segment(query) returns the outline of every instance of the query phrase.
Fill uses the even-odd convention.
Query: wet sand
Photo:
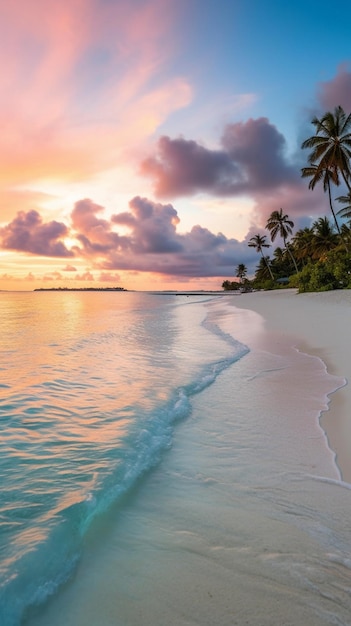
[[[348,517],[351,503],[351,489],[341,481],[326,431],[334,446],[340,441],[343,478],[347,481],[348,437],[340,431],[341,425],[348,426],[349,386],[340,387],[350,368],[343,347],[347,342],[347,314],[351,300],[351,292],[301,296],[285,290],[278,292],[256,293],[225,300],[223,316],[212,320],[223,330],[250,347],[250,352],[220,375],[214,384],[192,399],[192,416],[176,427],[172,446],[161,462],[129,495],[123,506],[117,505],[96,523],[87,537],[75,576],[49,604],[25,622],[26,626],[139,626],[143,624],[182,626],[282,626],[347,624],[350,613],[350,574]],[[222,303],[208,303],[220,316]]]
[[[348,383],[351,379],[351,334],[350,330],[351,290],[345,290],[316,293],[298,294],[294,289],[243,294],[232,302],[235,307],[254,311],[264,318],[263,325],[265,329],[276,333],[276,343],[280,342],[285,334],[295,335],[295,345],[300,351],[317,356],[323,360],[329,373],[346,379],[346,385],[332,395],[329,410],[322,415],[321,424],[326,433],[331,447],[336,454],[337,463],[344,481],[351,484],[351,387]],[[238,338],[252,345],[255,341],[251,332],[248,336],[248,329],[238,328]],[[260,334],[260,342],[264,335]]]

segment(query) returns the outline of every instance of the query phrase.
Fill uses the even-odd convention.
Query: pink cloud
[[[72,266],[74,265],[67,264],[63,269],[62,271],[69,272],[77,271],[76,267]]]
[[[92,273],[89,271],[87,271],[82,274],[78,274],[75,276],[75,280],[78,281],[87,281],[89,282],[94,281],[94,277]]]
[[[330,211],[327,197],[322,188],[316,188],[312,191],[308,189],[308,182],[301,186],[287,186],[280,189],[278,194],[273,191],[256,197],[256,203],[252,211],[251,218],[251,226],[245,238],[246,241],[260,230],[264,230],[267,220],[272,211],[279,210],[281,207],[294,223],[294,232],[300,228],[308,226],[318,217],[322,214],[329,214]]]
[[[73,252],[69,251],[61,240],[68,234],[68,230],[67,226],[56,221],[52,221],[45,224],[37,211],[32,210],[27,212],[20,211],[15,219],[7,225],[0,229],[0,244],[3,249],[14,250],[43,256],[58,257],[69,257],[73,256]]]
[[[114,215],[109,220],[102,217],[103,207],[86,198],[76,203],[72,212],[72,227],[70,231],[65,224],[53,221],[45,223],[37,211],[20,212],[15,219],[0,229],[0,242],[3,249],[13,250],[41,256],[47,256],[60,258],[73,256],[73,251],[67,249],[61,239],[67,236],[76,237],[81,245],[74,248],[74,256],[83,258],[91,263],[91,268],[80,274],[74,275],[74,280],[89,281],[94,280],[93,269],[100,270],[100,282],[119,282],[121,270],[132,272],[155,272],[161,275],[191,277],[208,277],[232,275],[234,263],[243,262],[252,256],[252,252],[245,244],[226,237],[221,233],[215,234],[199,225],[194,226],[190,232],[183,234],[177,233],[177,227],[180,221],[176,210],[171,204],[162,204],[137,196],[130,201],[129,211]],[[62,274],[58,270],[46,273],[46,279],[62,280]],[[76,272],[76,268],[68,263],[61,272]],[[127,227],[130,233],[122,235],[118,234],[118,226]],[[31,280],[30,274],[27,279]]]
[[[185,140],[184,138],[172,139],[162,136],[157,143],[155,155],[144,160],[141,165],[141,173],[154,179],[155,193],[159,198],[176,197],[204,192],[215,195],[232,196],[262,191],[293,183],[297,185],[298,177],[296,167],[289,163],[285,155],[286,142],[282,134],[265,118],[251,119],[244,123],[231,124],[225,128],[221,141],[221,149],[217,150],[209,149],[192,140]]]
[[[119,270],[125,270],[143,272],[154,272],[165,275],[172,276],[194,277],[232,275],[234,264],[240,262],[239,258],[248,258],[253,256],[252,251],[247,246],[234,239],[229,239],[220,233],[216,235],[201,226],[196,226],[187,234],[178,234],[177,227],[180,221],[176,209],[170,204],[156,203],[146,198],[136,197],[128,203],[131,210],[111,216],[111,225],[128,227],[130,233],[124,236],[124,247],[119,249],[112,247],[103,254],[91,256],[94,266],[106,271]],[[85,249],[92,250],[91,246]]]
[[[317,87],[317,94],[318,100],[321,104],[324,110],[332,110],[338,105],[342,106],[347,114],[351,112],[351,72],[349,66],[346,64],[341,64],[338,69],[337,75],[331,80],[319,83]]]
[[[129,202],[129,210],[113,215],[107,219],[104,215],[104,207],[88,199],[79,200],[74,206],[71,216],[71,229],[58,222],[44,223],[37,212],[19,213],[16,219],[0,230],[0,238],[3,248],[14,249],[33,254],[62,257],[73,255],[59,239],[64,236],[75,237],[80,244],[74,248],[74,256],[83,258],[91,265],[84,273],[73,276],[75,281],[94,281],[93,270],[100,270],[100,282],[120,282],[120,272],[156,273],[161,276],[176,277],[184,279],[233,276],[235,266],[239,263],[244,263],[251,268],[257,264],[256,252],[247,246],[247,240],[240,242],[221,233],[215,233],[197,224],[188,233],[178,233],[180,220],[174,205],[155,202],[144,197],[137,196]],[[281,187],[279,195],[273,191],[261,193],[254,214],[255,224],[252,235],[265,225],[266,219],[272,210],[282,207],[295,222],[295,227],[305,225],[307,188]],[[316,198],[315,204],[308,208],[311,216],[320,206],[317,201],[318,194],[311,194],[311,199]],[[62,275],[57,271],[48,273],[46,277],[60,280]],[[62,271],[76,272],[76,268],[68,263]],[[119,231],[120,227],[125,232],[122,236]]]
[[[1,221],[9,220],[26,206],[26,211],[34,209],[37,210],[45,201],[53,199],[51,195],[39,191],[7,189],[0,189],[0,209]]]
[[[180,222],[176,211],[172,205],[164,205],[150,201],[146,198],[136,197],[129,204],[131,212],[112,216],[112,222],[115,224],[128,225],[132,230],[132,235],[129,239],[130,243],[130,249],[134,250],[139,253],[152,253],[175,252],[181,250],[182,247],[179,238],[176,234],[176,225]]]
[[[5,156],[0,175],[5,184],[21,183],[39,179],[81,180],[116,165],[117,158],[125,160],[125,153],[133,146],[137,146],[174,110],[188,103],[192,91],[184,77],[174,76],[165,81],[161,72],[173,45],[169,33],[177,8],[168,0],[151,0],[137,3],[119,2],[100,2],[96,0],[73,0],[69,2],[50,0],[50,9],[44,0],[15,0],[3,4],[1,9],[0,36],[1,40],[0,59],[1,66],[0,87],[3,96],[0,103],[0,121],[2,129],[2,151]]]
[[[52,281],[54,280],[58,281],[62,280],[62,274],[58,271],[52,271],[54,272],[49,272],[44,275],[42,279],[42,280],[47,281]]]
[[[244,181],[244,190],[254,192],[274,188],[291,183],[295,184],[298,180],[295,165],[289,162],[286,156],[286,139],[267,118],[259,118],[233,124],[227,125],[222,136],[221,142],[233,162],[236,163],[242,174]],[[240,192],[240,183],[237,188]]]
[[[186,140],[182,138],[174,139],[164,136],[157,142],[156,155],[144,160],[141,165],[141,173],[154,179],[156,196],[161,198],[182,196],[203,191],[216,193],[220,193],[221,189],[225,192],[230,193],[228,187],[239,177],[239,171],[226,153],[219,150],[210,150],[192,140]]]
[[[119,274],[115,272],[114,273],[106,272],[101,272],[99,278],[98,277],[98,282],[111,282],[115,283],[121,280],[121,278]]]
[[[76,236],[82,246],[81,253],[89,255],[96,255],[103,254],[112,249],[114,250],[123,249],[125,245],[125,238],[120,236],[111,230],[111,225],[107,220],[96,217],[105,209],[103,207],[94,203],[89,199],[77,201],[71,214],[72,226],[76,234]]]

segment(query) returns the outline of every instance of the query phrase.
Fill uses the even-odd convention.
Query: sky
[[[308,153],[300,148],[303,140],[315,133],[310,120],[339,105],[351,113],[351,52],[349,32],[351,9],[350,0],[340,0],[336,12],[326,0],[295,0],[294,4],[271,0],[10,0],[0,0],[0,110],[1,140],[0,169],[0,289],[9,290],[60,287],[120,287],[145,290],[182,289],[220,289],[223,281],[234,277],[238,263],[244,263],[252,275],[260,257],[247,244],[252,235],[267,233],[263,228],[270,213],[281,208],[294,221],[294,231],[329,213],[328,199],[321,189],[309,190],[300,168],[307,164]]]

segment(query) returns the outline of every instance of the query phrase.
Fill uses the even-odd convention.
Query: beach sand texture
[[[337,456],[337,462],[344,481],[351,483],[351,388],[348,383],[351,379],[351,290],[345,290],[316,293],[299,294],[292,290],[283,290],[279,291],[259,292],[244,295],[234,301],[235,306],[255,311],[264,318],[264,329],[277,333],[276,339],[261,334],[255,339],[252,333],[248,337],[248,329],[240,328],[241,339],[256,346],[260,341],[278,344],[280,333],[295,335],[295,345],[301,351],[320,357],[325,364],[329,373],[345,378],[346,385],[333,396],[328,412],[322,415],[321,423],[327,434],[331,446]]]
[[[350,624],[351,600],[350,540],[348,522],[351,503],[351,489],[341,478],[331,443],[336,447],[343,480],[350,480],[351,465],[348,460],[351,441],[349,385],[343,386],[350,374],[348,321],[351,301],[351,291],[301,295],[285,290],[249,294],[225,300],[230,313],[223,316],[222,328],[250,347],[251,353],[222,373],[216,383],[194,398],[192,416],[178,426],[171,448],[159,466],[143,480],[121,509],[117,507],[91,531],[75,578],[41,611],[28,620],[29,626],[142,626],[214,626],[319,626],[323,624]]]

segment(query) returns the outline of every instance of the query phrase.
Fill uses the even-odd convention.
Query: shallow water
[[[257,329],[260,322],[247,312],[238,312],[229,300],[141,294],[37,294],[7,294],[1,301],[2,332],[7,358],[2,377],[4,395],[1,407],[2,441],[2,482],[9,485],[2,493],[2,571],[1,624],[98,626],[252,624],[347,624],[350,602],[349,530],[345,524],[350,506],[351,491],[341,482],[334,455],[319,424],[319,413],[328,407],[328,395],[343,382],[328,375],[322,362],[286,346],[284,350],[248,349],[234,337],[243,316]]]
[[[212,382],[221,370],[247,351],[240,343],[221,339],[216,329],[208,331],[203,324],[207,310],[183,298],[130,293],[37,292],[1,294],[0,305],[1,333],[1,441],[0,470],[2,485],[0,509],[1,529],[1,555],[0,622],[5,626],[18,623],[27,606],[41,602],[69,577],[80,557],[82,542],[92,521],[133,487],[137,479],[158,461],[163,450],[170,445],[174,420],[187,416],[190,409],[189,398]],[[201,348],[205,340],[210,350],[209,355]]]

